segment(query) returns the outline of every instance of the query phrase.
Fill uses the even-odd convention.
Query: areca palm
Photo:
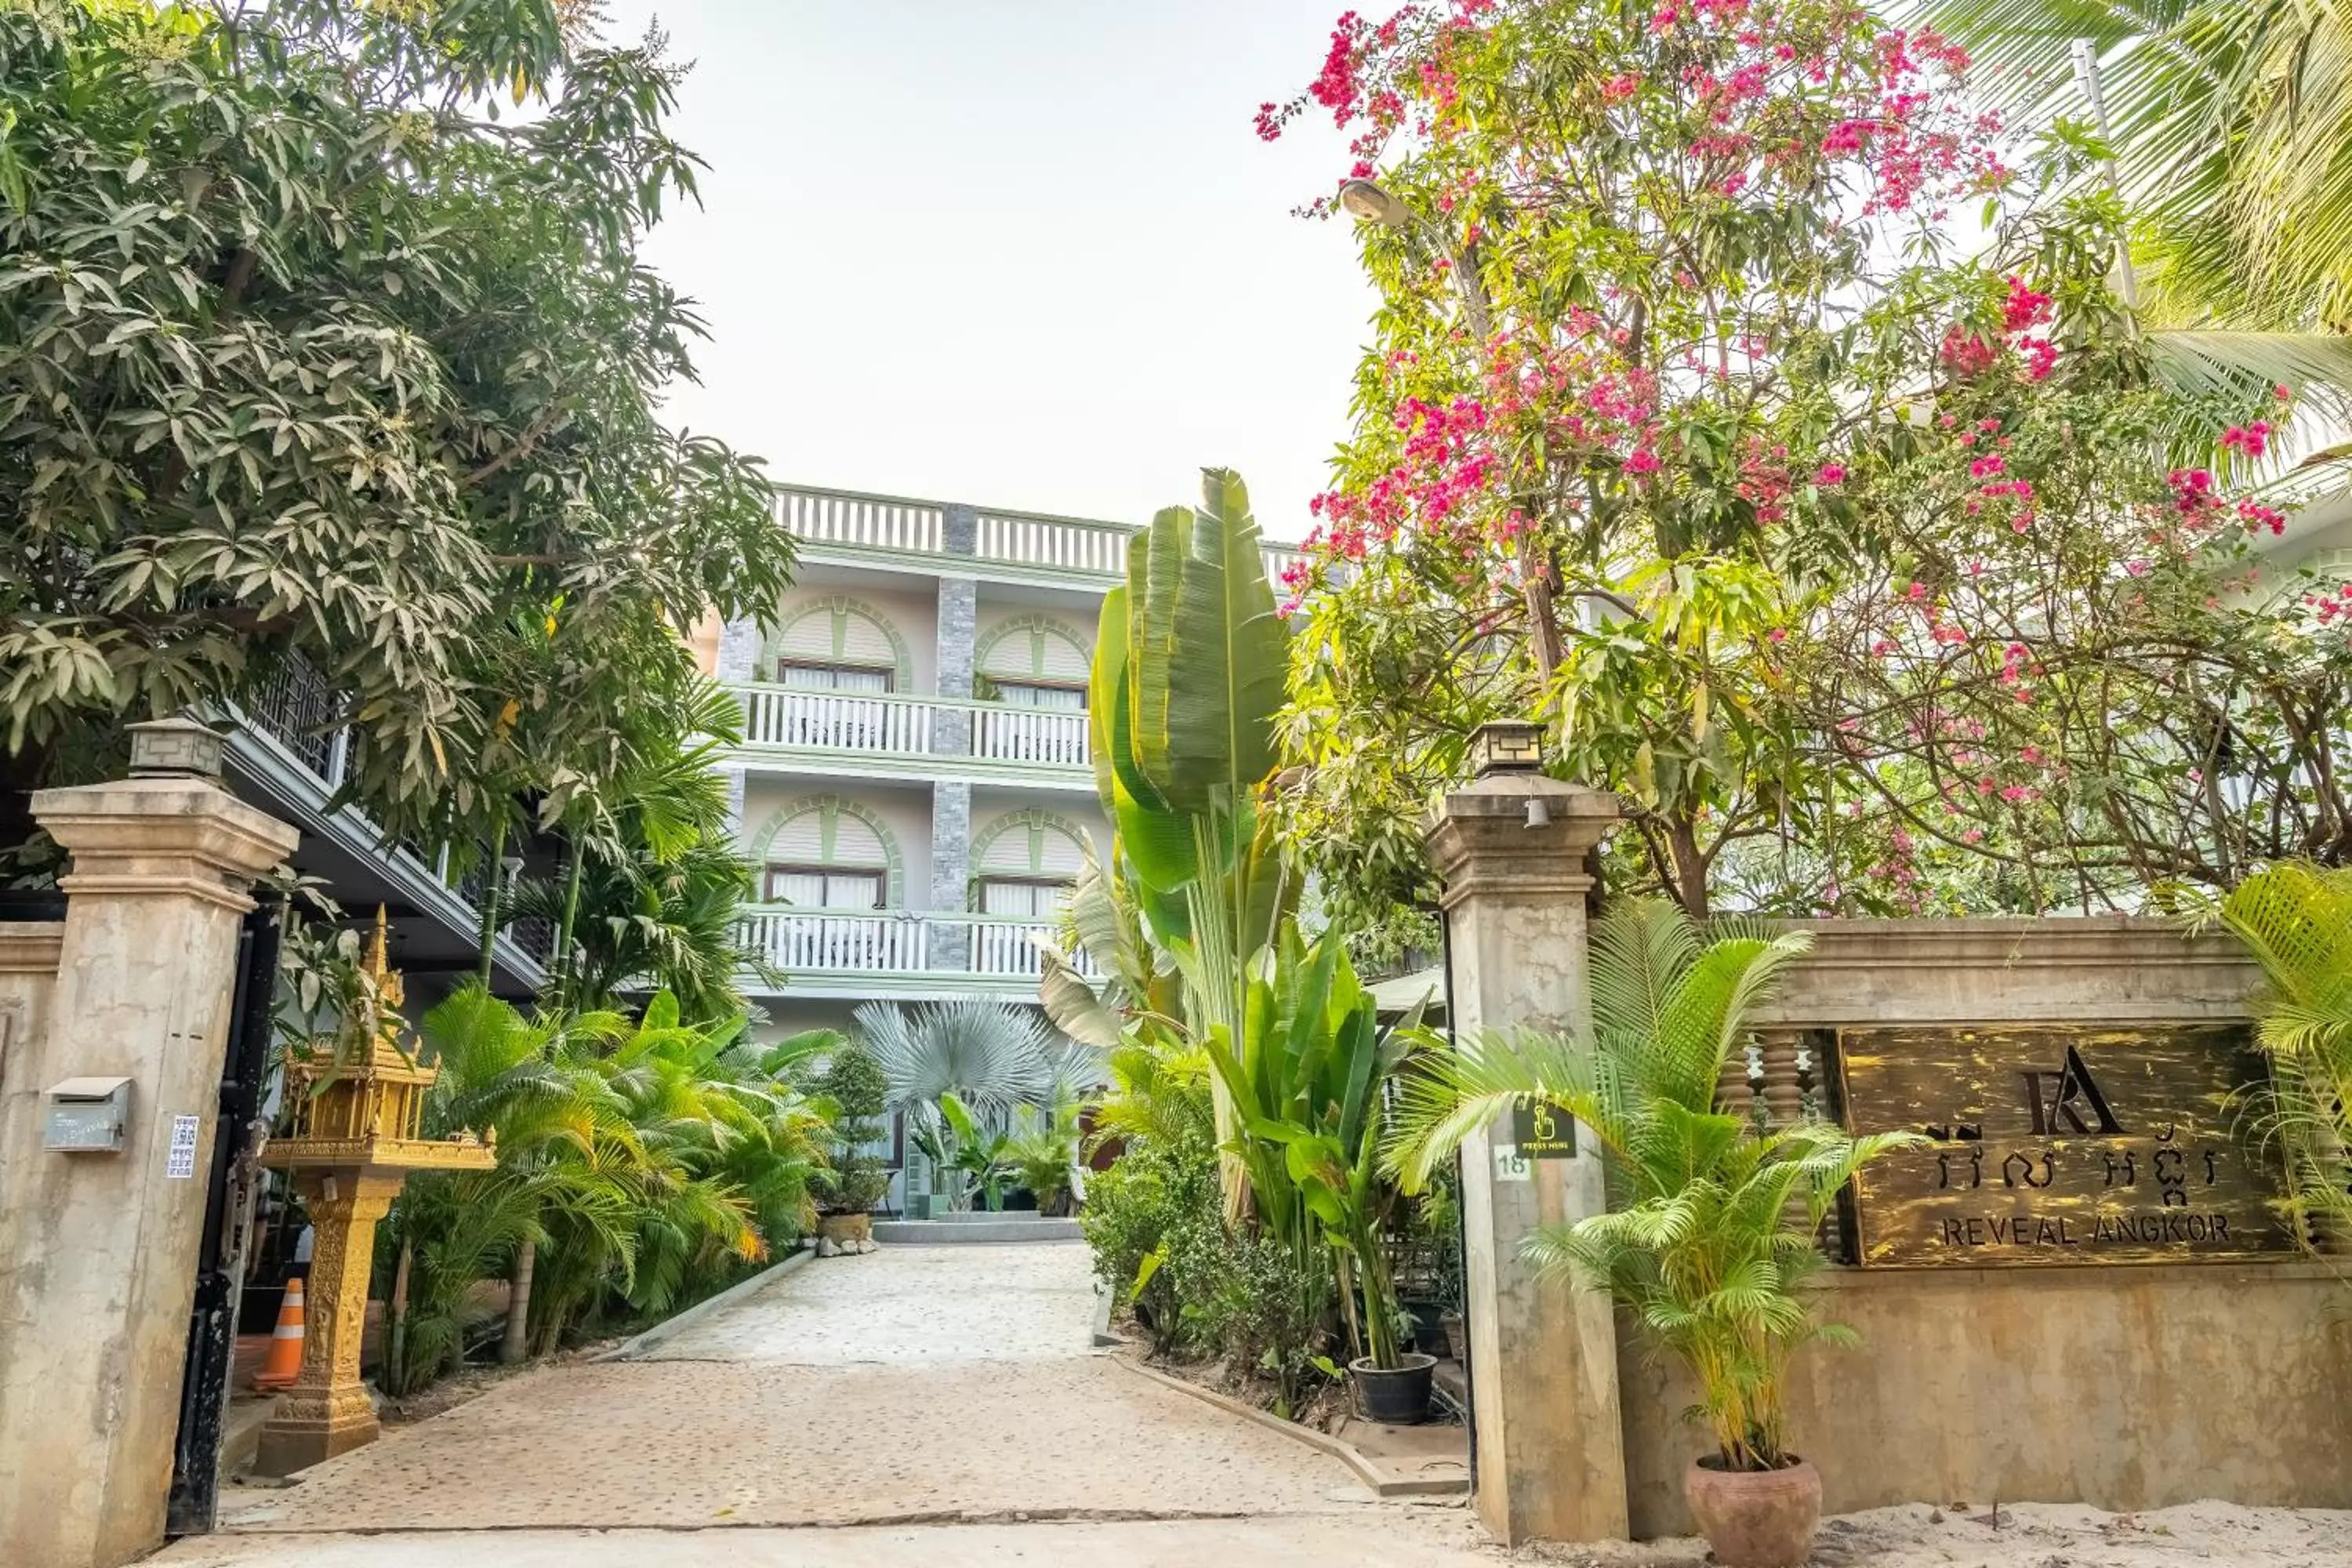
[[[2352,384],[2352,348],[2340,334],[2352,328],[2352,11],[2332,0],[1930,0],[1926,15],[1981,61],[1976,79],[2013,119],[2090,118],[2091,105],[2068,59],[2077,39],[2096,53],[2117,185],[2130,216],[2131,245],[2158,371],[2192,388],[2258,392],[2273,381],[2321,385],[2338,400]]]
[[[1784,1377],[1794,1349],[1811,1339],[1850,1340],[1846,1330],[1818,1322],[1796,1288],[1822,1263],[1813,1239],[1840,1190],[1862,1166],[1910,1135],[1851,1136],[1818,1121],[1769,1127],[1717,1104],[1726,1063],[1747,1045],[1749,1013],[1810,942],[1803,934],[1737,933],[1708,942],[1683,911],[1659,900],[1620,903],[1596,928],[1591,960],[1592,1026],[1589,1032],[1491,1035],[1456,1051],[1429,1054],[1426,1073],[1408,1079],[1383,1159],[1408,1192],[1420,1190],[1466,1136],[1512,1107],[1539,1102],[1575,1117],[1599,1142],[1609,1173],[1610,1211],[1537,1227],[1522,1244],[1522,1257],[1540,1277],[1580,1279],[1626,1302],[1661,1349],[1686,1365],[1699,1385],[1703,1412],[1727,1468],[1770,1468],[1785,1461]]]
[[[2264,1131],[2283,1152],[2290,1173],[2289,1203],[2297,1235],[2307,1242],[2352,1236],[2352,1197],[2344,1182],[2345,1151],[2352,1146],[2352,871],[2286,861],[2249,878],[2223,900],[2221,918],[2244,942],[2266,974],[2271,991],[2259,1014],[2258,1040],[2272,1063],[2271,1084],[2260,1110]]]
[[[389,1378],[397,1391],[428,1380],[453,1363],[462,1350],[464,1299],[473,1283],[512,1258],[516,1276],[509,1339],[519,1355],[536,1253],[552,1218],[596,1240],[626,1266],[634,1265],[632,1176],[646,1152],[622,1103],[601,1078],[568,1050],[564,1026],[550,1019],[530,1020],[477,986],[458,991],[425,1015],[421,1030],[425,1048],[440,1069],[425,1108],[425,1134],[437,1138],[466,1127],[496,1131],[500,1161],[493,1171],[413,1177],[386,1230],[414,1278],[392,1333],[400,1351]]]

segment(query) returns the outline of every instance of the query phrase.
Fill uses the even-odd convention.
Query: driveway
[[[1343,1466],[1308,1447],[1128,1373],[1090,1347],[1093,1289],[1082,1244],[886,1247],[868,1256],[812,1261],[691,1325],[639,1359],[538,1369],[452,1411],[311,1469],[287,1490],[240,1494],[219,1535],[177,1544],[160,1562],[388,1568],[395,1564],[695,1563],[803,1564],[1055,1563],[1440,1564],[1491,1561],[1463,1509],[1378,1502]]]

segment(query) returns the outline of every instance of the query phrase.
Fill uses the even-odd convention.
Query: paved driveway
[[[179,1544],[164,1562],[380,1568],[415,1563],[727,1563],[828,1565],[1016,1562],[1444,1563],[1475,1540],[1463,1510],[1376,1502],[1344,1467],[1307,1447],[1129,1373],[1090,1349],[1092,1291],[1086,1248],[1068,1244],[886,1248],[866,1257],[814,1261],[688,1328],[640,1360],[543,1369],[308,1472],[297,1487],[243,1499],[225,1521],[229,1533]]]

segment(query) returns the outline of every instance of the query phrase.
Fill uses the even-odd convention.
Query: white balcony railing
[[[1125,574],[1128,563],[1128,542],[1135,531],[1121,525],[1024,513],[981,511],[977,518],[975,553],[982,559],[1011,563],[1045,565],[1106,574]]]
[[[1055,931],[1053,922],[903,910],[872,912],[815,911],[772,905],[746,907],[738,930],[741,942],[780,971],[912,974],[934,971],[1033,980],[1042,975],[1042,957],[1034,939]],[[1096,977],[1096,968],[1081,953],[1073,957],[1081,973]],[[943,931],[963,936],[961,955]]]
[[[991,563],[1110,579],[1125,574],[1129,541],[1137,529],[1124,523],[988,509],[953,509],[941,502],[806,487],[784,488],[778,505],[782,526],[806,543],[901,553],[959,554]],[[1268,541],[1262,543],[1267,575],[1278,584],[1283,571],[1298,555],[1297,547]],[[947,513],[952,509],[969,515],[972,531],[970,546],[950,546]]]
[[[887,695],[849,695],[764,685],[736,686],[745,714],[746,744],[905,756],[958,756],[1051,768],[1085,769],[1091,765],[1087,715],[1083,711],[1053,711],[961,700]]]
[[[971,753],[983,758],[1057,766],[1091,767],[1089,718],[1086,711],[1043,710],[982,703],[972,710]]]
[[[779,504],[781,520],[788,531],[802,540],[885,550],[937,552],[943,549],[943,509],[936,503],[848,492],[790,488],[782,491]]]

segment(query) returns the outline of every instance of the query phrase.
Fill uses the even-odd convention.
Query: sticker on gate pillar
[[[1491,1147],[1494,1159],[1494,1180],[1500,1182],[1527,1182],[1531,1180],[1532,1162],[1522,1154],[1518,1149],[1511,1145],[1497,1144]]]
[[[197,1115],[183,1114],[173,1116],[165,1174],[168,1179],[192,1179],[194,1173],[200,1121]]]

